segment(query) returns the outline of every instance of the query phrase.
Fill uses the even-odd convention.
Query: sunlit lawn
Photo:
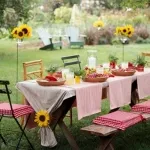
[[[33,40],[29,46],[23,46],[19,47],[19,58],[18,56],[19,62],[18,66],[20,71],[18,73],[19,77],[18,81],[21,81],[23,78],[23,73],[22,62],[29,61],[38,59],[42,59],[46,68],[50,63],[54,63],[58,64],[62,66],[61,57],[69,55],[79,54],[82,64],[83,68],[87,63],[87,50],[98,50],[97,55],[98,65],[104,62],[108,62],[108,57],[109,53],[115,53],[119,58],[119,64],[122,60],[122,45],[107,45],[91,46],[87,46],[83,49],[74,48],[74,49],[63,48],[62,50],[58,49],[51,51],[50,50],[46,51],[42,51],[38,49],[40,47],[33,47]],[[150,135],[150,123],[146,124],[148,125],[139,124],[129,129],[123,133],[119,133],[118,137],[114,140],[115,148],[118,150],[122,149],[123,150],[150,150],[150,141],[149,143]],[[5,79],[10,81],[13,94],[12,96],[13,102],[20,102],[22,96],[20,96],[18,101],[15,100],[16,94],[15,86],[16,80],[16,41],[2,40],[0,42],[0,79]],[[99,142],[99,138],[95,136],[87,135],[81,132],[80,129],[82,127],[91,124],[93,118],[101,114],[97,114],[90,117],[87,117],[79,121],[77,119],[76,109],[74,107],[73,122],[73,126],[69,127],[79,146],[83,150],[93,150],[98,146]],[[150,51],[150,44],[139,44],[141,45],[134,44],[125,45],[125,61],[130,61],[136,58],[136,55],[141,53],[143,51]],[[71,149],[68,143],[59,128],[58,128],[56,132],[57,136],[58,143],[59,143],[57,147],[52,149],[61,150],[67,150]],[[32,140],[33,144],[36,148],[36,150],[41,150],[39,136],[37,130],[31,130],[28,137]],[[15,124],[11,121],[5,120],[1,126],[6,127],[15,129]],[[102,114],[109,112],[108,102],[104,100],[102,108]],[[9,143],[15,144],[18,136],[14,135],[10,139],[8,137]],[[12,150],[15,148],[9,147],[5,147],[2,143],[2,150]],[[68,120],[66,119],[67,126],[69,126]],[[8,135],[8,130],[4,134]],[[27,40],[26,44],[30,44]],[[25,142],[23,141],[22,146]],[[46,71],[45,74],[46,76]]]

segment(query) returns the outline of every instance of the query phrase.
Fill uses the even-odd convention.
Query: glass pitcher
[[[87,51],[88,55],[88,67],[91,68],[92,68],[96,69],[97,61],[97,50],[89,50]]]

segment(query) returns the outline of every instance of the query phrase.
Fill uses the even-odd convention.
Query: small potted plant
[[[84,77],[86,73],[85,70],[76,70],[74,71],[75,79],[75,83],[79,84],[81,82],[81,78],[85,78]]]
[[[135,61],[135,63],[137,67],[136,66],[137,71],[141,71],[140,72],[144,71],[144,66],[146,65],[147,61],[145,60],[145,56],[138,55]]]
[[[116,54],[109,54],[109,57],[108,58],[110,63],[110,67],[111,69],[115,69],[118,59],[119,58],[114,55]]]
[[[49,65],[49,67],[45,70],[48,72],[49,76],[57,76],[57,71],[59,67],[59,66],[55,64],[53,64]]]

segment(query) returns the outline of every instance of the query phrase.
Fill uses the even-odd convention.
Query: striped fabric
[[[142,103],[137,104],[132,107],[132,111],[141,112],[146,113],[150,113],[150,100],[146,101]]]
[[[27,105],[16,104],[12,104],[14,114],[15,118],[21,117],[21,116],[34,112],[33,108],[31,106]],[[12,116],[12,111],[10,107],[10,104],[8,103],[0,103],[0,115],[8,116]]]
[[[137,114],[129,113],[131,112],[116,111],[117,112],[112,112],[112,113],[97,117],[97,118],[93,120],[93,123],[97,124],[102,125],[108,126],[116,128],[123,130],[124,130],[128,127],[133,125],[143,120],[144,119],[141,115]]]

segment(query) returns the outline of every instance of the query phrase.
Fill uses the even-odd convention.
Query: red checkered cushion
[[[142,116],[138,114],[134,114],[130,112],[116,111],[102,116],[100,116],[93,120],[93,123],[97,124],[104,125],[117,128],[123,130],[124,130],[128,127],[133,125],[143,120],[143,117]]]
[[[132,111],[140,112],[149,113],[150,113],[150,100],[146,101],[142,103],[137,104],[132,107]]]
[[[27,105],[16,104],[12,104],[14,114],[15,118],[17,118],[30,113],[34,112],[33,108],[31,106]],[[0,103],[0,115],[4,115],[5,117],[5,115],[10,116],[12,116],[12,111],[10,107],[10,104],[8,103]]]

